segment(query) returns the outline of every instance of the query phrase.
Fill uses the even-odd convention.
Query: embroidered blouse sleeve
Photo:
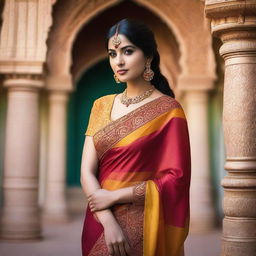
[[[133,204],[136,205],[144,205],[145,199],[146,185],[146,181],[144,181],[134,186],[133,191]]]
[[[85,133],[85,135],[89,136],[93,136],[96,131],[96,125],[95,125],[97,121],[97,116],[98,102],[99,101],[95,100],[91,109],[91,111],[88,124],[87,129]]]

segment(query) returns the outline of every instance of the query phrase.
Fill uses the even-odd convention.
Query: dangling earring
[[[116,75],[115,73],[113,76],[116,82],[117,83],[121,83],[121,82]]]
[[[154,73],[150,66],[150,61],[147,61],[146,66],[146,68],[143,74],[143,76],[144,80],[149,81],[151,81],[153,79],[154,75]]]

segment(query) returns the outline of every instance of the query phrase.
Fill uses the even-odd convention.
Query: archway
[[[80,184],[80,168],[82,149],[84,138],[84,134],[93,100],[103,95],[121,92],[125,87],[121,85],[116,85],[112,75],[112,72],[107,61],[103,59],[107,57],[107,53],[104,47],[104,37],[109,27],[117,21],[125,17],[128,17],[140,20],[147,24],[154,30],[160,51],[165,52],[162,59],[162,67],[166,76],[167,76],[172,87],[175,87],[180,69],[178,61],[180,57],[179,46],[173,34],[165,24],[149,10],[130,2],[125,2],[106,10],[92,20],[82,28],[77,36],[73,46],[72,57],[72,64],[71,71],[76,88],[70,99],[69,109],[68,136],[68,157],[67,161],[68,171],[68,185],[74,186]],[[111,13],[118,13],[114,18]]]

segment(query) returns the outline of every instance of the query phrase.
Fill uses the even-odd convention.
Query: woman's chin
[[[119,78],[119,81],[122,83],[126,83],[127,81],[127,79],[123,78]]]

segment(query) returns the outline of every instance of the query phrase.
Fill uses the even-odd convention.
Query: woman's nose
[[[123,66],[124,64],[124,60],[122,55],[121,54],[117,55],[116,61],[118,62],[116,62],[117,66]]]

